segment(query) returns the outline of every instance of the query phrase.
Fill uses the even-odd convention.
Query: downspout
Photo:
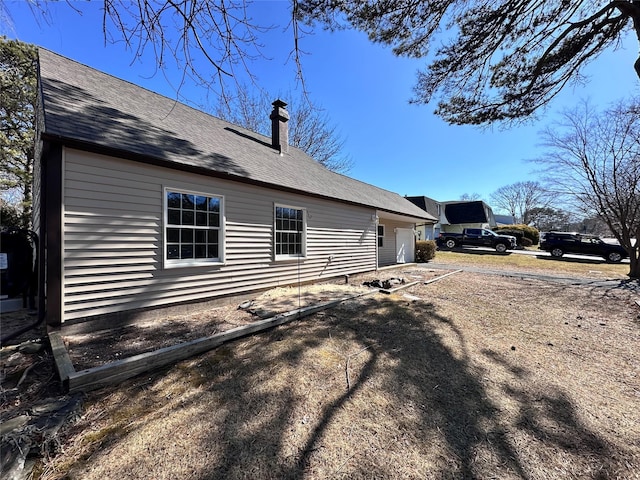
[[[374,232],[375,248],[376,266],[376,270],[377,272],[380,267],[379,250],[378,230],[379,220],[379,216],[377,212],[377,211],[372,215],[372,219],[374,224]]]

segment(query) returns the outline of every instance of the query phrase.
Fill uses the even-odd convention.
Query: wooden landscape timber
[[[458,269],[458,270],[453,271],[442,275],[438,277],[432,279],[425,282],[424,283],[425,285],[436,282],[444,278],[449,276],[463,271],[462,269]]]
[[[75,373],[73,365],[64,343],[62,336],[59,330],[57,330],[48,332],[48,335],[57,371],[64,388],[68,390],[68,380],[71,375]]]
[[[207,351],[233,340],[252,334],[260,332],[296,319],[302,318],[332,307],[344,301],[375,293],[378,290],[359,294],[309,307],[294,310],[210,336],[144,353],[96,367],[79,371],[75,371],[59,331],[54,331],[49,334],[51,341],[55,362],[63,385],[70,393],[93,390],[108,385],[114,384],[148,371],[177,362]]]
[[[263,331],[335,306],[343,302],[378,292],[390,294],[422,282],[414,281],[393,289],[378,289],[358,294],[308,307],[297,309],[209,336],[177,344],[125,358],[99,366],[78,371],[74,369],[71,359],[66,349],[60,330],[48,332],[56,367],[64,389],[71,393],[94,390],[105,386],[115,384],[138,375],[191,357],[203,353],[233,340]],[[427,281],[423,284],[432,283],[463,270],[456,270]]]
[[[421,283],[420,281],[416,281],[405,284],[403,284],[397,287],[390,289],[382,289],[378,290],[382,293],[389,294],[395,293],[397,291],[405,289],[415,285]]]
[[[429,280],[424,282],[416,281],[401,285],[395,288],[391,289],[381,289],[380,291],[381,293],[390,294],[394,293],[397,291],[405,289],[420,283],[422,283],[425,285],[438,281],[450,275],[464,271],[460,269],[455,271],[447,273],[435,278]]]

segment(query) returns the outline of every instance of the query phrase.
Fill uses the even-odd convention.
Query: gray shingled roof
[[[106,148],[112,148],[181,166],[197,167],[246,180],[367,206],[420,219],[433,219],[429,215],[400,195],[327,170],[299,149],[290,147],[287,154],[281,155],[271,145],[271,139],[227,122],[126,81],[114,77],[44,49],[39,49],[40,75],[44,115],[44,135],[55,139],[86,143]]]
[[[438,206],[439,202],[429,197],[423,196],[408,196],[407,199],[436,218],[437,218],[439,214],[439,210]]]

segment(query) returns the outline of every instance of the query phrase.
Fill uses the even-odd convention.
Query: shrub
[[[497,233],[507,235],[512,235],[516,237],[519,245],[525,246],[537,245],[539,242],[539,232],[536,228],[523,224],[517,224],[515,225],[508,225],[494,228],[493,230]],[[527,245],[525,239],[529,240],[531,243]]]
[[[7,202],[3,199],[0,199],[0,226],[9,227],[14,227],[18,228],[22,227],[21,222],[21,213],[19,209],[14,205]]]
[[[416,241],[416,262],[423,263],[435,258],[436,246],[435,241],[431,240]]]

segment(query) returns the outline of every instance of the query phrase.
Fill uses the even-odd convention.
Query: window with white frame
[[[385,228],[384,225],[378,225],[377,229],[378,247],[383,247],[384,245]]]
[[[275,255],[276,259],[283,259],[295,257],[304,257],[306,254],[305,238],[306,224],[306,210],[299,208],[279,205],[275,205],[274,212],[274,241]]]
[[[222,262],[222,249],[223,231],[222,227],[223,207],[222,197],[212,195],[167,188],[165,192],[165,261],[167,265],[191,265],[196,264]]]

